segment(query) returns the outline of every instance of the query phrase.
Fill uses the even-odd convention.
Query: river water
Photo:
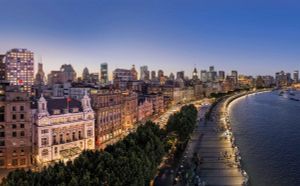
[[[300,186],[300,102],[291,100],[278,95],[278,92],[268,92],[248,96],[240,98],[231,103],[229,110],[231,123],[238,148],[239,147],[241,154],[243,167],[250,177],[250,185],[255,186]]]

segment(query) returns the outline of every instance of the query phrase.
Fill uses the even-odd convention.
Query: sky
[[[58,70],[63,63],[72,64],[80,76],[84,67],[88,67],[90,72],[98,72],[102,62],[107,62],[110,72],[116,68],[130,68],[134,63],[139,72],[139,66],[148,65],[150,70],[163,69],[166,75],[182,70],[191,75],[193,68],[206,69],[213,64],[217,70],[238,70],[240,74],[253,75],[274,75],[277,70],[291,71],[300,69],[300,2],[287,0],[277,1],[239,0],[235,1],[225,0],[96,0],[0,0],[0,53],[5,53],[12,48],[26,48],[34,52],[36,62],[43,62],[45,72],[48,73],[52,70]]]

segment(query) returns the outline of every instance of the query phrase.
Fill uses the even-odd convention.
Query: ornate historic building
[[[30,102],[28,94],[24,92],[15,91],[7,91],[4,96],[1,96],[0,105],[0,168],[25,168],[31,166],[31,159],[32,155],[31,151],[32,147],[31,138],[31,131],[32,127],[31,120],[31,115]]]
[[[42,95],[38,102],[36,111],[34,114],[34,145],[35,163],[38,165],[46,165],[54,161],[63,160],[63,161],[72,160],[80,154],[83,150],[95,148],[95,140],[94,129],[95,125],[94,118],[94,112],[92,109],[89,96],[85,95],[80,101],[68,98],[52,99],[45,99]]]
[[[123,93],[123,103],[122,110],[123,126],[126,131],[130,131],[133,128],[137,121],[138,115],[138,98],[137,93],[133,92],[125,92],[127,93]]]
[[[148,119],[153,113],[153,104],[151,100],[152,99],[146,98],[142,99],[139,100],[138,111],[138,121],[142,121]]]
[[[95,132],[96,140],[96,147],[103,149],[109,144],[115,143],[117,141],[121,138],[123,133],[122,122],[122,95],[120,91],[108,90],[101,90],[95,94],[91,94],[92,102],[93,109],[95,110],[96,118]]]

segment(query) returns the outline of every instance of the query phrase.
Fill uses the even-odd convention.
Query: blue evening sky
[[[300,68],[300,2],[285,0],[280,1],[254,0],[240,0],[236,1],[222,0],[118,0],[0,0],[0,53],[4,53],[11,48],[28,48],[34,52],[37,62],[42,60],[46,72],[58,69],[64,63],[71,63],[80,76],[85,65],[89,68],[90,72],[98,72],[100,62],[108,62],[110,71],[118,67],[125,68],[130,68],[133,63],[138,69],[142,65],[148,65],[151,70],[163,69],[168,76],[170,72],[185,70],[189,76],[195,65],[199,69],[206,69],[213,64],[217,70],[222,69],[226,71],[234,69],[244,74],[273,74],[280,70],[292,71]]]

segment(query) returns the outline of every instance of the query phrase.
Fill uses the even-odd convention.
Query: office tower
[[[160,80],[163,76],[164,78],[164,74],[163,70],[158,70],[158,77]]]
[[[299,71],[297,70],[295,70],[293,74],[293,79],[294,83],[298,83],[299,81]]]
[[[108,76],[108,64],[106,63],[102,63],[100,66],[101,70],[100,68],[100,82],[103,84],[108,84],[108,79],[109,81]]]
[[[238,82],[238,72],[236,70],[232,70],[231,72],[231,76],[235,77],[234,78],[234,83],[237,84]]]
[[[43,65],[42,63],[38,63],[38,70],[35,77],[35,83],[33,84],[38,85],[44,85],[45,83],[45,74],[43,70]]]
[[[5,55],[0,55],[0,81],[5,80],[5,66],[4,59]]]
[[[184,71],[179,71],[178,73],[177,71],[177,75],[176,79],[180,79],[184,80]]]
[[[214,70],[214,66],[210,66],[209,68],[209,72],[213,72]]]
[[[131,71],[132,77],[134,81],[138,79],[137,76],[138,78],[138,74],[135,68],[135,65],[132,65]]]
[[[202,83],[203,82],[207,82],[208,78],[208,74],[206,70],[201,70],[200,75]]]
[[[85,83],[86,82],[90,81],[90,76],[89,71],[87,67],[85,67],[82,74],[82,79]]]
[[[144,80],[149,80],[149,75],[148,66],[141,66],[140,69],[140,79],[146,81]]]
[[[76,73],[71,64],[65,64],[61,66],[60,71],[62,72],[63,76],[62,75],[63,79],[63,82],[72,82],[76,81]]]
[[[224,81],[225,79],[225,72],[223,71],[219,71],[218,77],[219,81]]]
[[[170,73],[169,78],[170,80],[174,80],[175,78],[174,74],[172,73]]]
[[[153,69],[153,71],[151,71],[151,80],[155,80],[156,78],[156,73]]]
[[[11,85],[17,85],[21,86],[24,91],[30,92],[32,86],[34,82],[34,53],[26,49],[12,49],[6,53],[5,61],[6,71],[6,80],[8,80],[9,81]]]

